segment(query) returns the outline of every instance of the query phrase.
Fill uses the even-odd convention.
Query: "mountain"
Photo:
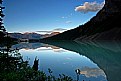
[[[40,39],[50,37],[61,33],[59,32],[53,32],[49,34],[44,34],[44,35],[32,32],[32,33],[27,32],[25,33],[21,34],[23,33],[9,33],[8,36],[12,38],[21,39]]]
[[[42,38],[45,38],[50,37],[61,33],[59,32],[53,32],[49,34],[46,34],[42,35]]]
[[[43,36],[41,34],[33,33],[23,33],[25,34],[19,33],[11,33],[7,34],[12,38],[23,39],[39,39]]]
[[[79,27],[69,30],[57,35],[43,39],[44,40],[121,40],[121,26],[120,28],[121,24],[120,26],[121,10],[121,0],[105,0],[105,4],[103,8],[92,18],[86,23],[84,25],[80,25]]]

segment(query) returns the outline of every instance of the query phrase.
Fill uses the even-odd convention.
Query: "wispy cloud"
[[[54,31],[64,31],[68,29],[58,28],[53,30]]]
[[[83,13],[94,12],[98,11],[99,10],[103,8],[101,7],[103,7],[105,2],[100,3],[94,2],[85,2],[83,5],[75,7],[75,11],[78,11]]]
[[[51,33],[53,31],[37,31],[35,32],[46,33]]]
[[[58,32],[62,32],[68,30],[66,29],[61,28],[58,28],[54,29],[50,31],[35,31],[38,32],[43,33],[47,33]]]
[[[61,18],[64,19],[69,17],[62,16]]]
[[[74,14],[71,13],[68,15],[60,17],[63,19],[69,18]]]
[[[67,21],[64,23],[68,24],[72,23],[72,21]]]

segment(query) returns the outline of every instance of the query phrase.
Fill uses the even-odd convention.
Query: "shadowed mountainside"
[[[66,31],[65,32],[51,37],[45,38],[45,40],[121,40],[121,34],[120,19],[118,18],[121,18],[121,0],[105,0],[105,4],[103,8],[89,21],[83,25],[80,25],[79,27]]]
[[[109,81],[120,81],[121,79],[120,75],[121,75],[120,69],[121,67],[120,63],[121,61],[121,44],[120,42],[112,41],[108,41],[92,42],[83,42],[67,41],[44,41],[44,43],[45,43],[57,46],[65,49],[79,53],[81,55],[83,55],[87,57],[95,63],[106,73],[107,79]]]

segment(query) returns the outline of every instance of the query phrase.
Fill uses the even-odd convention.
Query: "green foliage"
[[[20,53],[18,53],[18,50],[16,50],[4,49],[0,51],[0,72],[1,70],[0,75],[0,81],[16,81],[14,80],[19,81],[36,81],[36,80],[38,77],[39,72],[38,71],[34,71],[28,64],[28,61],[23,61],[23,59]]]
[[[19,50],[11,50],[7,47],[4,47],[7,49],[1,49],[0,52],[0,81],[70,81],[74,80],[70,77],[63,74],[61,76],[60,73],[58,78],[54,76],[53,76],[52,72],[53,73],[50,68],[48,69],[49,75],[47,75],[42,71],[36,71],[31,67],[29,65],[27,59],[25,62],[23,59],[20,53],[19,54]]]

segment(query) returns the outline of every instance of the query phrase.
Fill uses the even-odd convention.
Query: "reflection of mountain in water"
[[[18,43],[20,44],[16,44],[12,46],[12,49],[17,49],[15,48],[20,49],[35,49],[40,47],[44,45],[41,43]]]
[[[121,63],[120,65],[121,59],[121,43],[119,42],[114,42],[116,41],[110,42],[112,41],[108,42],[110,41],[106,42],[107,41],[103,42],[82,42],[66,41],[43,41],[46,43],[53,45],[69,50],[79,53],[82,55],[86,56],[87,57],[93,61],[95,63],[106,73],[107,79],[109,81],[120,81],[121,79],[120,74],[121,76]]]
[[[65,51],[60,48],[55,46],[42,43],[28,43],[24,42],[26,43],[21,43],[13,45],[12,45],[11,49],[17,49],[15,48],[20,49],[28,49],[26,50],[31,49],[36,49],[41,51],[42,50],[53,50],[57,52],[61,52]]]

